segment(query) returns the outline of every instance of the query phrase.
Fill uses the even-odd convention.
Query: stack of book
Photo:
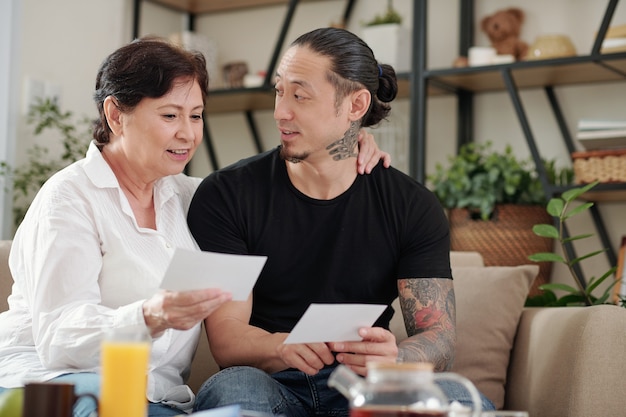
[[[587,150],[626,149],[626,120],[604,120],[582,119],[578,121],[577,141]]]

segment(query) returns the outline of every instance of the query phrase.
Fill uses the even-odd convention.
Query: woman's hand
[[[374,136],[364,129],[361,129],[359,133],[358,144],[357,169],[359,174],[371,173],[372,169],[378,164],[381,159],[383,160],[383,167],[388,168],[391,164],[391,158],[390,154],[379,149],[377,144],[374,139]]]
[[[146,324],[150,331],[152,337],[156,337],[165,330],[169,328],[180,330],[188,330],[211,314],[224,303],[233,299],[231,294],[215,288],[181,292],[162,290],[143,303],[143,313]]]

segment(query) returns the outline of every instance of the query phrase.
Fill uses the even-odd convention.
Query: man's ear
[[[122,131],[122,113],[118,107],[115,98],[109,95],[104,101],[103,106],[104,113],[109,127],[114,135],[119,136]]]
[[[351,94],[351,98],[350,119],[354,121],[362,119],[367,112],[369,108],[371,101],[371,96],[370,92],[366,89],[361,89]]]

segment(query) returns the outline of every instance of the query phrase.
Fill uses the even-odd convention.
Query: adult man
[[[398,89],[393,67],[378,64],[368,46],[354,34],[340,29],[324,28],[300,36],[283,56],[276,75],[275,119],[280,132],[281,146],[215,173],[204,180],[193,199],[188,216],[189,228],[203,250],[233,253],[268,255],[268,260],[248,302],[229,302],[207,319],[207,332],[213,355],[224,370],[210,378],[197,395],[196,410],[237,403],[245,409],[290,416],[323,415],[347,415],[347,400],[325,384],[336,363],[343,363],[364,376],[366,361],[430,361],[438,371],[450,369],[454,355],[455,337],[455,302],[449,262],[449,231],[443,211],[433,194],[414,180],[394,169],[375,168],[369,176],[356,176],[356,140],[358,129],[375,125],[387,116]],[[286,344],[282,343],[310,303],[383,303],[389,305],[399,295],[409,337],[398,345],[393,334],[386,329],[394,311],[389,307],[373,327],[360,329],[361,342]]]

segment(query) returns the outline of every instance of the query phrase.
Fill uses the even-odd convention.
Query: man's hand
[[[277,347],[278,354],[282,360],[288,367],[295,368],[309,375],[315,375],[326,365],[334,364],[334,355],[325,343],[311,343],[309,344],[282,344]]]
[[[359,130],[358,145],[357,168],[358,174],[370,173],[374,167],[378,164],[381,159],[383,160],[383,167],[388,168],[391,164],[391,157],[389,153],[380,150],[374,139],[374,136],[364,129]]]
[[[367,374],[366,363],[370,361],[395,363],[397,359],[398,353],[398,349],[395,336],[388,330],[378,327],[364,327],[359,330],[359,335],[363,338],[362,341],[350,342],[333,342],[328,344],[331,350],[337,353],[336,357],[337,361],[347,366],[355,372],[363,376]]]

